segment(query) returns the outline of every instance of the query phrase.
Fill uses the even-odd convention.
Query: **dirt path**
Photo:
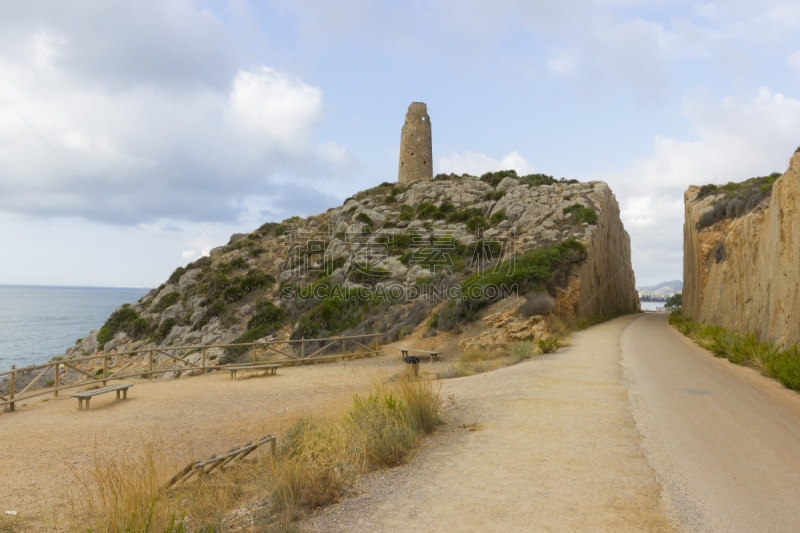
[[[407,466],[368,476],[360,486],[360,495],[324,511],[301,526],[314,531],[339,532],[457,531],[462,532],[555,531],[671,531],[672,527],[661,502],[661,488],[640,447],[641,439],[631,415],[622,371],[620,341],[623,330],[638,317],[622,317],[572,336],[572,347],[494,372],[445,382],[444,396],[454,398],[459,408],[450,412],[453,423],[421,446]],[[458,428],[458,423],[477,421],[484,426],[477,431]]]
[[[800,458],[797,453],[800,436],[800,395],[750,369],[716,358],[667,325],[666,315],[646,315],[635,321],[623,334],[623,362],[630,385],[634,417],[644,437],[643,446],[664,487],[667,504],[686,531],[779,532],[800,531]]]

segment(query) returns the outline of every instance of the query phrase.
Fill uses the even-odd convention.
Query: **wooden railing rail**
[[[51,393],[56,397],[60,391],[100,383],[105,386],[107,381],[146,376],[150,380],[153,375],[170,372],[191,372],[198,371],[205,373],[210,370],[227,368],[255,363],[259,349],[279,354],[287,358],[269,362],[288,365],[365,355],[376,355],[380,353],[380,333],[376,334],[310,339],[206,345],[199,345],[150,348],[114,353],[101,353],[70,359],[61,359],[17,369],[13,364],[10,370],[0,373],[0,378],[9,376],[9,396],[0,395],[0,406],[8,405],[10,411],[14,411],[16,403],[32,398]],[[252,362],[222,365],[208,365],[207,349],[218,349],[248,347],[252,354]],[[31,372],[41,370],[20,392],[16,391],[17,375]],[[154,368],[154,353],[176,361],[176,365],[169,368]],[[191,363],[170,352],[184,351],[183,356],[200,351],[201,355],[200,364]],[[78,382],[62,385],[61,380],[70,369],[84,376]],[[300,344],[300,356],[278,349],[274,345]],[[138,361],[143,362],[146,355],[147,369],[124,374],[125,370]],[[53,376],[45,388],[31,390],[47,373],[53,368]],[[109,359],[114,358],[117,366],[125,356],[131,359],[109,374]],[[322,347],[306,356],[306,343],[323,343]],[[320,355],[334,346],[341,341],[341,352],[334,355]],[[348,340],[357,351],[347,352],[346,345]],[[374,345],[362,340],[374,338]],[[102,369],[95,368],[102,360]]]

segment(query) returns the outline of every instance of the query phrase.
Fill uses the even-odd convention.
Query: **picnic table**
[[[268,365],[255,365],[232,367],[227,368],[231,374],[231,379],[236,379],[237,371],[248,370],[265,370],[272,375],[276,375],[276,369],[282,365],[273,364]]]
[[[405,348],[400,348],[402,358],[404,362],[412,366],[413,375],[417,377],[419,370],[419,356],[415,355],[409,355],[409,352],[430,356],[431,363],[442,352],[438,351],[421,350]]]
[[[128,384],[120,384],[116,385],[93,390],[86,391],[74,394],[71,397],[79,399],[79,410],[84,410],[84,401],[85,403],[85,409],[88,410],[90,406],[90,401],[92,397],[109,392],[116,392],[116,397],[118,401],[120,398],[120,393],[122,393],[122,399],[127,399],[127,390],[134,385]]]
[[[409,352],[414,352],[412,353],[426,355],[430,356],[431,360],[432,361],[443,352],[439,351],[435,351],[421,350],[405,348],[400,348],[403,360],[409,359]]]

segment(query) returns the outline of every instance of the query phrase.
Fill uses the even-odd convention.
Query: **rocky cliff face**
[[[774,181],[768,196],[742,216],[742,202],[729,201],[730,191],[724,187],[712,190],[691,186],[685,194],[683,314],[696,320],[708,322],[742,334],[752,333],[764,341],[774,341],[785,348],[800,341],[800,153],[795,153],[786,172]],[[722,202],[729,205],[730,216],[714,216]],[[767,192],[762,184],[763,195]]]
[[[638,298],[630,262],[630,242],[619,218],[619,207],[607,184],[600,182],[579,183],[540,175],[519,177],[509,171],[482,176],[443,176],[402,186],[386,183],[348,199],[344,205],[319,215],[266,224],[250,234],[234,234],[228,244],[172,274],[166,283],[137,302],[118,309],[101,330],[93,332],[65,352],[67,358],[103,350],[115,352],[156,347],[321,337],[340,334],[383,333],[383,342],[395,341],[417,327],[430,328],[430,335],[449,326],[427,324],[433,313],[451,304],[454,320],[469,319],[470,310],[451,289],[459,289],[470,283],[486,288],[491,271],[501,265],[526,261],[532,277],[518,279],[524,289],[520,296],[546,291],[556,302],[555,312],[569,316],[616,313],[638,309]],[[207,354],[220,360],[234,356],[216,348]],[[498,300],[491,293],[481,295],[487,304]]]

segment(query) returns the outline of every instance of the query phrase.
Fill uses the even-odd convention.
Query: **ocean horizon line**
[[[38,285],[16,284],[6,284],[0,283],[0,288],[10,287],[13,288],[36,288],[59,289],[112,289],[135,290],[150,290],[156,287],[138,286],[88,286],[80,285],[76,286],[66,285]]]

